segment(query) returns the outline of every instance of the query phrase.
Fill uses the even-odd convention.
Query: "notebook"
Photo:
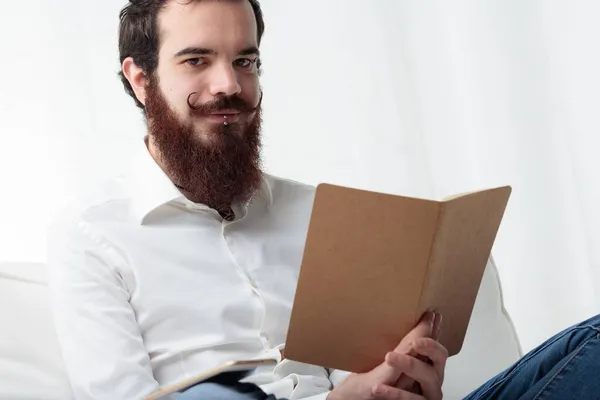
[[[507,186],[453,196],[440,201],[386,194],[327,184],[317,186],[286,343],[286,358],[305,363],[359,373],[369,371],[383,361],[386,353],[394,349],[404,336],[415,326],[426,311],[434,311],[443,314],[443,326],[440,341],[453,356],[461,349],[485,268],[511,193],[511,188]]]

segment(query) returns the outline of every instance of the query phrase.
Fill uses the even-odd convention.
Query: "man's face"
[[[182,188],[188,197],[217,209],[227,207],[237,201],[243,202],[250,199],[261,183],[260,154],[260,125],[261,119],[260,94],[256,61],[258,57],[256,20],[249,1],[231,1],[203,0],[180,4],[174,0],[159,14],[158,24],[161,41],[158,70],[146,80],[145,105],[152,148],[157,152],[161,162],[175,184]]]
[[[160,91],[171,108],[176,114],[181,123],[193,127],[198,140],[207,145],[213,144],[218,145],[223,136],[218,133],[224,124],[238,126],[236,130],[240,135],[255,117],[254,110],[260,99],[260,92],[257,68],[258,54],[257,29],[255,17],[249,1],[231,1],[203,0],[187,2],[172,1],[160,12],[157,23],[160,39],[158,68],[156,74]],[[241,106],[224,109],[203,110],[201,106],[210,104],[220,97],[238,98]],[[197,113],[189,107],[200,107]],[[245,110],[241,103],[246,105]]]

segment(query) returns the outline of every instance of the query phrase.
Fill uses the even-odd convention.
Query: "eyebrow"
[[[196,47],[189,47],[179,51],[175,55],[175,59],[184,56],[188,56],[192,55],[196,56],[205,55],[215,55],[217,52],[214,50],[208,48]],[[240,51],[237,55],[255,55],[259,56],[261,51],[255,46],[251,46]]]

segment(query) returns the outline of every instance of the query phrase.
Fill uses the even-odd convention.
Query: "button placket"
[[[231,227],[235,222],[222,221],[222,237],[229,253],[232,261],[241,277],[246,280],[251,287],[255,297],[260,303],[260,321],[258,321],[258,329],[262,339],[263,336],[262,331],[266,314],[266,305],[264,300],[259,291],[258,283],[256,281],[242,266],[237,260],[236,256],[230,244],[226,230],[231,229]]]
[[[234,249],[230,242],[231,236],[227,235],[227,231],[230,231],[235,228],[235,223],[241,221],[241,219],[238,219],[231,221],[222,220],[222,235],[230,255],[240,274],[245,278],[252,288],[252,290],[256,297],[260,301],[261,309],[261,314],[257,329],[258,329],[258,334],[263,346],[267,350],[271,350],[276,348],[276,346],[271,339],[268,333],[265,329],[267,314],[267,305],[264,298],[260,292],[260,288],[257,282],[250,272],[247,271],[239,261],[238,263]]]

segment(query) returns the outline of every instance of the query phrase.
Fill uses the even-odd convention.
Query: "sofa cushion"
[[[45,266],[38,264],[0,264],[0,314],[3,318],[0,338],[0,399],[29,400],[66,400],[72,397],[60,354],[51,314],[49,289],[46,285],[47,281]],[[465,343],[461,353],[449,360],[444,388],[445,399],[459,399],[519,358],[520,350],[512,324],[503,308],[501,288],[495,266],[489,263],[478,296]]]
[[[473,390],[511,365],[523,355],[513,324],[503,305],[502,290],[496,267],[492,258],[488,264],[481,284],[462,350],[458,355],[451,357],[448,361],[444,386],[445,399],[459,399],[464,397]]]
[[[64,370],[51,315],[48,289],[46,285],[45,266],[38,264],[0,264],[0,314],[2,318],[0,333],[0,399],[23,400],[63,400],[71,398],[70,388]]]

